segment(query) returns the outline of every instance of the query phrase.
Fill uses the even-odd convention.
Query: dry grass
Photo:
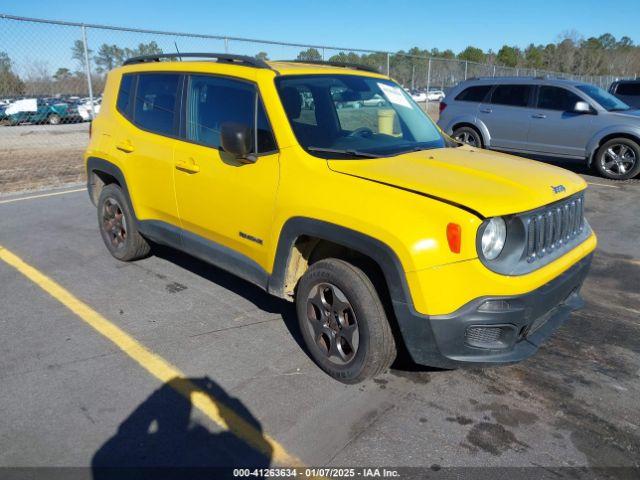
[[[83,182],[85,178],[84,166],[82,158],[84,147],[79,148],[62,148],[34,149],[22,151],[10,150],[0,150],[0,192],[4,193],[58,186],[65,184]]]

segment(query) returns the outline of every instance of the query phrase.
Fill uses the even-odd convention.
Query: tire
[[[457,141],[471,146],[482,148],[484,147],[482,138],[479,132],[474,128],[466,126],[461,127],[457,128],[453,131],[452,138]]]
[[[594,161],[595,168],[602,177],[614,180],[624,180],[632,178],[640,173],[640,146],[632,140],[623,137],[611,139],[605,143],[597,150]]]
[[[56,114],[51,114],[47,119],[47,123],[51,125],[58,125],[60,124],[62,119],[61,119],[60,115]]]
[[[362,270],[342,260],[332,258],[318,261],[307,270],[300,280],[296,293],[296,308],[300,329],[309,353],[318,366],[333,378],[343,383],[354,384],[376,376],[389,368],[397,354],[394,337],[381,301],[373,284],[369,278]]]
[[[126,197],[119,186],[115,184],[108,184],[101,190],[97,205],[98,224],[101,236],[109,252],[117,259],[123,261],[130,261],[146,257],[150,251],[150,246],[138,231],[135,219]]]

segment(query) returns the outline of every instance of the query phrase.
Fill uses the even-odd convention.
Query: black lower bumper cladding
[[[454,368],[464,366],[485,366],[518,362],[534,354],[538,349],[568,318],[571,312],[582,307],[584,303],[579,293],[590,266],[594,254],[590,254],[581,260],[555,279],[539,288],[523,295],[502,297],[484,297],[473,300],[452,314],[441,316],[428,316],[417,313],[406,303],[394,301],[394,308],[407,350],[416,363],[443,368]]]

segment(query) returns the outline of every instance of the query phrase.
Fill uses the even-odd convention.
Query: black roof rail
[[[312,60],[308,60],[297,59],[293,60],[283,60],[282,62],[302,63],[318,65],[324,65],[338,67],[348,68],[376,73],[380,73],[376,68],[359,64],[342,62],[332,61]]]
[[[143,63],[158,62],[164,58],[173,58],[177,59],[188,58],[200,58],[215,59],[219,63],[226,63],[249,66],[260,68],[272,69],[265,61],[250,56],[238,55],[223,53],[162,53],[160,54],[155,54],[133,57],[126,60],[123,65],[130,65]]]

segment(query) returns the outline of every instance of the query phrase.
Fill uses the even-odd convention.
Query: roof
[[[301,74],[324,74],[328,73],[343,74],[347,71],[352,74],[384,76],[372,68],[367,66],[334,62],[317,61],[311,60],[306,62],[298,60],[282,61],[264,61],[254,57],[238,55],[217,53],[172,53],[170,54],[155,54],[129,58],[124,63],[125,67],[140,65],[155,65],[162,63],[164,68],[172,64],[179,64],[184,65],[186,58],[188,62],[204,62],[260,69],[268,69],[284,75]]]
[[[308,74],[343,74],[347,73],[352,74],[384,76],[386,76],[367,68],[349,64],[342,64],[335,62],[319,62],[289,61],[268,61],[269,66],[280,74],[285,75]]]
[[[460,83],[460,85],[468,85],[469,83],[480,84],[501,84],[510,83],[519,84],[524,83],[547,84],[578,85],[584,84],[586,82],[566,79],[557,77],[545,76],[499,76],[493,77],[490,76],[486,77],[472,77]]]

